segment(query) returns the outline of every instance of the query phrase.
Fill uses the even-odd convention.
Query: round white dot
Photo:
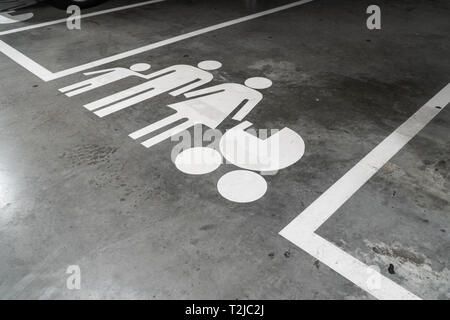
[[[148,64],[144,63],[139,63],[132,65],[130,68],[130,70],[137,72],[140,72],[145,71],[150,69],[152,67]]]
[[[255,172],[244,170],[236,170],[226,174],[219,179],[217,186],[219,192],[225,199],[239,203],[246,203],[255,201],[261,198],[267,190],[267,183],[263,177]]]
[[[206,60],[208,61],[203,61],[198,64],[198,66],[200,69],[207,70],[214,70],[218,69],[222,67],[222,65],[220,62],[212,60]]]
[[[262,77],[254,77],[246,80],[245,83],[246,86],[255,89],[264,89],[268,88],[272,86],[272,81],[269,79]]]
[[[218,168],[222,163],[222,158],[221,154],[217,151],[211,148],[203,147],[196,147],[185,150],[178,155],[175,160],[175,166],[181,171],[187,174],[195,175],[199,175],[206,174],[212,172]]]

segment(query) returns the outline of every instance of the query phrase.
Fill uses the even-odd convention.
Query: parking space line
[[[42,67],[38,70],[35,66],[38,64],[30,59],[23,59],[24,55],[21,52],[18,59],[14,53],[14,49],[3,41],[0,40],[0,51],[17,63],[45,81],[50,81],[80,72],[106,64],[142,53],[193,37],[210,32],[268,15],[295,7],[314,1],[315,0],[301,0],[285,5],[277,7],[239,18],[231,20],[180,35],[128,51],[68,69],[54,73]],[[33,64],[29,64],[30,60]]]
[[[438,93],[406,121],[378,145],[307,208],[289,224],[282,231],[285,235],[293,233],[291,236],[295,236],[295,230],[306,228],[312,232],[316,231],[329,218],[380,169],[417,134],[450,102],[450,83]]]
[[[33,60],[23,54],[11,46],[0,40],[0,51],[5,55],[38,77],[45,81],[49,81],[53,79],[54,73],[53,73]]]
[[[315,233],[305,232],[300,234],[294,239],[288,239],[312,256],[355,284],[362,289],[369,293],[376,298],[382,300],[421,300],[420,298],[388,278],[384,276],[375,270]],[[376,279],[377,283],[373,283],[368,279]]]
[[[165,0],[151,0],[130,5],[113,8],[90,13],[86,14],[81,14],[79,17],[80,19],[85,18],[106,14],[124,10],[135,8],[147,5],[167,1]],[[0,36],[21,32],[29,30],[35,29],[66,22],[68,18],[64,18],[55,20],[41,23],[8,30],[0,32]]]
[[[348,279],[375,297],[403,299],[411,297],[391,284],[382,287],[383,292],[362,286],[360,276],[363,272],[367,274],[367,266],[363,264],[356,264],[343,252],[337,252],[335,248],[330,247],[331,243],[324,239],[318,244],[311,244],[311,239],[318,239],[314,233],[329,218],[375,174],[433,119],[439,113],[450,103],[450,82],[413,115],[400,126],[327,190],[282,230],[279,234],[299,247],[311,254]],[[349,264],[345,267],[346,260]]]

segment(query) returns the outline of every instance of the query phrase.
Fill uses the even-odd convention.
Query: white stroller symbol
[[[187,149],[179,154],[175,161],[176,167],[181,171],[188,174],[205,174],[216,170],[222,163],[222,155],[228,162],[246,170],[234,170],[221,177],[217,184],[218,191],[223,197],[233,202],[246,203],[258,200],[267,192],[267,181],[257,172],[273,172],[289,167],[301,159],[304,154],[305,148],[304,142],[300,135],[288,128],[284,128],[267,139],[260,139],[244,131],[252,125],[249,121],[245,121],[231,129],[222,136],[220,143],[220,152],[208,147],[199,147]]]

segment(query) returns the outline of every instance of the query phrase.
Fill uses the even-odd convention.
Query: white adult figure
[[[150,80],[141,84],[85,105],[88,110],[95,110],[103,108],[94,112],[100,118],[152,98],[168,91],[170,95],[175,96],[185,93],[209,82],[213,79],[213,75],[209,71],[218,69],[223,65],[219,62],[215,61],[204,61],[199,63],[197,67],[186,65],[175,65],[153,73],[149,75]]]
[[[127,68],[119,67],[115,68],[100,70],[84,73],[85,76],[100,74],[102,74],[98,76],[63,88],[62,87],[59,91],[66,94],[66,96],[71,97],[103,86],[112,83],[129,77],[134,76],[146,79],[149,79],[149,75],[144,75],[140,73],[148,70],[152,67],[148,64],[144,63],[133,64],[129,69]]]
[[[187,120],[171,129],[165,131],[143,142],[143,145],[148,148],[168,138],[197,124],[201,124],[213,129],[217,128],[235,109],[241,106],[240,110],[234,115],[232,119],[240,121],[262,100],[263,96],[260,92],[254,89],[264,89],[271,86],[272,82],[266,78],[256,77],[245,80],[245,85],[234,83],[225,83],[191,92],[185,94],[185,98],[194,98],[178,103],[167,106],[177,111],[176,113],[135,132],[130,135],[133,139],[137,139],[182,119]]]

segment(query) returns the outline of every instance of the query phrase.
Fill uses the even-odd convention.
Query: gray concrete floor
[[[264,100],[247,118],[259,128],[291,128],[305,138],[306,154],[298,163],[267,178],[269,188],[264,198],[249,204],[236,204],[223,199],[215,189],[219,177],[236,168],[229,164],[206,176],[188,176],[176,170],[169,157],[175,142],[166,141],[148,151],[126,135],[170,113],[167,108],[151,107],[180,101],[176,98],[160,97],[100,120],[81,105],[137,83],[132,78],[70,99],[57,90],[85,78],[81,73],[45,83],[6,57],[0,54],[0,299],[148,298],[153,299],[372,299],[370,295],[277,234],[281,229],[450,81],[448,1],[376,1],[382,10],[382,31],[369,31],[365,25],[365,9],[372,1],[318,1],[199,36],[112,63],[106,67],[127,66],[139,62],[149,62],[154,70],[181,63],[194,64],[207,59],[221,60],[223,67],[214,73],[213,83],[242,82],[252,76],[267,76],[275,84],[264,92]],[[450,111],[445,109],[320,228],[317,233],[365,263],[379,266],[382,274],[424,299],[450,299],[449,244],[449,211]],[[167,1],[166,2],[83,20],[81,31],[70,31],[62,24],[0,37],[4,41],[55,72],[173,36],[270,8],[290,1]],[[82,274],[82,290],[66,289],[66,267],[79,264]],[[23,25],[64,17],[63,13],[42,4],[34,9],[36,17]],[[100,8],[122,6],[125,1],[111,1]],[[234,124],[226,121],[221,130]],[[0,31],[13,27],[2,25]]]

